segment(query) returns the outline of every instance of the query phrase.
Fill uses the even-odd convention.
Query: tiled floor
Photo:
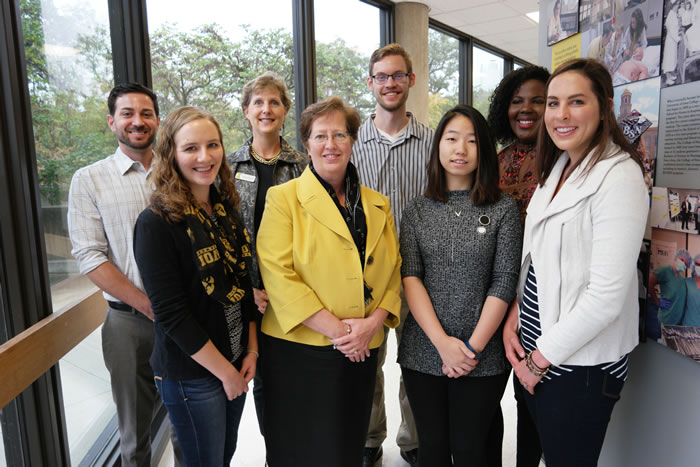
[[[394,441],[400,419],[398,400],[398,385],[400,370],[396,360],[396,343],[393,334],[390,338],[387,359],[384,367],[386,384],[386,404],[389,436],[383,446],[384,450],[383,467],[403,467],[407,465],[400,456],[399,450]],[[265,463],[265,452],[263,439],[259,432],[254,405],[251,391],[250,396],[246,403],[239,431],[239,438],[238,447],[233,459],[232,466],[241,467],[263,467]],[[503,447],[503,466],[515,466],[515,403],[512,393],[512,384],[509,382],[502,401],[505,423],[505,429]],[[172,452],[169,448],[159,465],[161,467],[169,467],[173,465]]]

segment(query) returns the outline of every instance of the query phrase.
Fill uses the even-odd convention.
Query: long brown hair
[[[641,157],[624,136],[618,124],[611,105],[614,94],[611,76],[606,68],[596,60],[590,59],[573,59],[562,64],[553,72],[546,84],[546,95],[548,95],[550,83],[558,76],[567,72],[576,72],[589,80],[592,91],[598,101],[601,121],[585,151],[585,155],[594,152],[584,167],[584,174],[588,174],[596,163],[615,154],[605,154],[605,149],[610,141],[614,142],[638,164],[641,171],[643,167]],[[563,151],[556,146],[543,123],[539,128],[537,141],[536,172],[538,183],[543,185],[559,157]],[[586,158],[583,159],[570,168],[572,170]],[[544,111],[546,116],[548,106]]]
[[[184,210],[186,206],[199,204],[181,173],[176,160],[176,152],[175,137],[178,131],[185,125],[193,121],[203,119],[210,121],[216,127],[221,144],[222,154],[226,154],[223,144],[222,132],[216,119],[208,111],[195,107],[186,106],[175,109],[164,120],[160,127],[154,149],[154,163],[151,176],[155,189],[150,200],[152,210],[170,223],[177,223],[182,221],[184,217]],[[227,201],[234,210],[238,210],[240,199],[233,182],[231,170],[227,163],[226,158],[222,156],[222,162],[215,183],[222,200]]]
[[[501,193],[498,183],[498,160],[495,145],[486,120],[479,111],[469,105],[458,105],[445,113],[437,126],[432,143],[427,169],[428,173],[428,182],[424,194],[427,198],[443,202],[447,202],[447,186],[445,170],[440,161],[439,146],[447,124],[454,118],[461,115],[470,120],[474,128],[477,147],[477,166],[470,191],[470,199],[474,205],[490,204],[498,200]]]

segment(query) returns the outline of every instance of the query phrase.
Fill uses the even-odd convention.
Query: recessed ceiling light
[[[536,11],[528,13],[527,12],[526,17],[527,17],[535,23],[538,24],[539,22],[539,11]]]

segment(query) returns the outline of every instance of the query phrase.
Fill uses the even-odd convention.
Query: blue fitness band
[[[475,351],[469,343],[468,339],[466,340],[465,341],[466,347],[472,352],[474,353],[475,357],[475,359],[480,361],[482,356],[483,355],[479,352]]]

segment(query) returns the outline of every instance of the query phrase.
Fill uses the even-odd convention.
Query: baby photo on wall
[[[660,75],[660,68],[663,0],[647,0],[642,2],[628,2],[624,8],[617,7],[608,52],[606,56],[606,65],[613,78],[614,85],[616,86]]]

